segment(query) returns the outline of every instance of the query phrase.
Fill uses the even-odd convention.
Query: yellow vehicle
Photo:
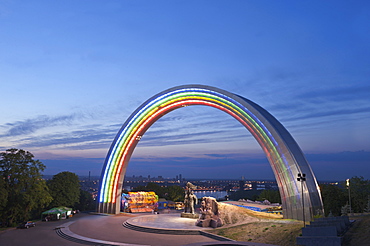
[[[181,210],[185,208],[185,206],[183,202],[177,202],[175,203],[175,207],[177,210]]]

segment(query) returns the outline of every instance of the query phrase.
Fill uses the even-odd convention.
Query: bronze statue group
[[[199,218],[196,222],[196,226],[205,227],[210,227],[214,228],[222,226],[222,220],[221,220],[217,202],[215,198],[211,197],[203,197],[201,200],[200,214]],[[193,191],[196,187],[189,182],[186,184],[185,191],[184,203],[185,207],[185,213],[195,214],[194,205],[198,203],[198,200]]]

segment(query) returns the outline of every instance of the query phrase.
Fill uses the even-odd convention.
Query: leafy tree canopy
[[[369,201],[370,191],[370,180],[366,180],[361,176],[359,177],[355,176],[350,178],[348,184],[346,180],[342,182],[338,185],[321,185],[320,187],[325,211],[325,215],[327,215],[331,212],[335,216],[340,216],[342,213],[342,208],[346,208],[350,209],[354,213],[362,213],[367,211]]]
[[[175,185],[167,187],[167,200],[170,200],[176,202],[183,201],[184,199],[184,189],[181,187],[177,185]]]
[[[333,216],[340,216],[341,214],[341,207],[346,204],[347,200],[346,194],[344,190],[340,187],[335,185],[321,185],[320,188],[323,202],[324,206],[325,216],[329,216],[330,211]]]
[[[96,201],[93,199],[91,194],[87,191],[80,189],[80,195],[79,202],[74,205],[75,209],[77,209],[81,211],[91,211],[96,209]]]
[[[370,180],[365,180],[363,176],[357,177],[359,176],[353,176],[349,181],[349,187],[345,187],[348,192],[346,192],[346,196],[348,194],[347,198],[351,200],[351,208],[352,212],[359,213],[360,213],[364,212],[367,206],[368,198],[370,194]]]
[[[79,202],[80,194],[80,188],[79,179],[77,175],[71,172],[66,171],[57,174],[53,176],[52,180],[47,183],[50,191],[51,196],[53,197],[53,201],[50,205],[50,207],[56,207],[61,206],[74,207],[75,204]]]
[[[230,200],[232,200],[236,201],[240,199],[247,199],[254,200],[252,201],[258,200],[259,196],[260,195],[262,191],[260,190],[239,190],[235,192],[234,192],[229,195]]]
[[[281,205],[281,199],[279,190],[263,190],[259,196],[258,199],[260,201],[268,200],[269,201],[272,203],[280,203]]]
[[[8,193],[6,189],[6,184],[5,180],[1,175],[0,180],[0,211],[6,206],[8,198]]]
[[[13,148],[0,153],[0,175],[2,180],[0,182],[0,209],[0,215],[2,222],[13,226],[15,223],[29,219],[31,212],[36,209],[41,209],[49,204],[53,200],[48,191],[48,188],[44,179],[42,179],[41,172],[44,171],[45,167],[39,160],[34,160],[34,155],[30,152]]]

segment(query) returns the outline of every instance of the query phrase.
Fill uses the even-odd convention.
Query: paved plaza
[[[173,214],[167,214],[151,215],[153,214],[139,215],[124,214],[116,215],[79,214],[67,220],[43,222],[37,222],[36,227],[28,229],[9,229],[0,233],[0,245],[33,245],[37,246],[52,245],[60,246],[75,245],[114,245],[137,246],[141,245],[162,246],[169,246],[192,245],[191,246],[228,244],[233,245],[265,245],[256,243],[246,243],[231,241],[222,241],[223,237],[212,237],[212,235],[208,235],[207,230],[194,225],[195,219],[181,218],[179,214],[175,213]],[[129,229],[123,225],[126,224],[139,228],[133,229]]]

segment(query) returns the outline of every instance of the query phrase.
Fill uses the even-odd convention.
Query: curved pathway
[[[199,242],[219,242],[218,240],[200,235],[183,235],[163,234],[149,233],[128,229],[122,226],[125,221],[133,218],[133,216],[127,215],[112,215],[108,216],[94,215],[90,215],[82,218],[73,223],[66,225],[62,229],[63,233],[71,235],[71,233],[78,236],[79,239],[89,238],[89,240],[98,240],[102,243],[114,245],[140,245],[163,246],[170,245],[168,246],[184,245]]]
[[[128,229],[122,225],[128,220],[135,224],[138,221],[135,216],[129,215],[111,215],[107,216],[88,214],[79,214],[70,219],[59,221],[37,222],[36,227],[28,229],[16,229],[12,228],[0,233],[0,245],[14,246],[23,245],[43,246],[47,245],[60,246],[95,245],[110,245],[133,246],[171,246],[192,245],[196,246],[205,245],[224,245],[229,243],[220,241],[221,238],[212,238],[208,236],[206,230],[201,230],[203,235],[182,235],[168,234],[150,233]],[[235,242],[228,242],[234,245],[264,245],[247,242]],[[153,218],[163,218],[159,216],[148,215],[147,219],[148,225],[152,222]],[[139,220],[146,220],[142,218]]]

